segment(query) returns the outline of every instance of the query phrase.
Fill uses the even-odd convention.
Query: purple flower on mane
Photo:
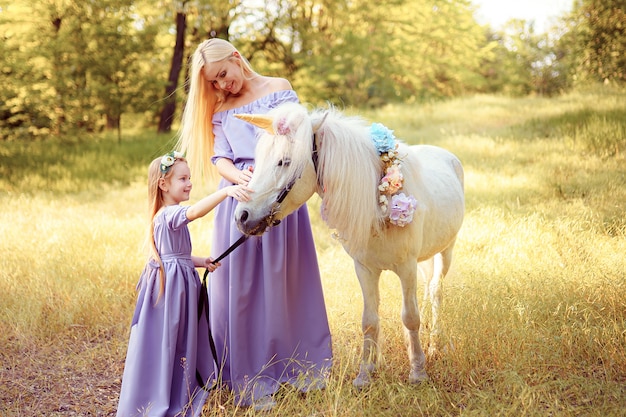
[[[413,218],[413,215],[417,205],[417,200],[412,196],[407,196],[403,193],[392,195],[389,218],[391,223],[402,227],[411,222]]]

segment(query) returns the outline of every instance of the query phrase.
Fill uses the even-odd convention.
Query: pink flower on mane
[[[387,168],[386,175],[381,179],[381,184],[387,184],[385,191],[389,194],[393,194],[401,189],[403,185],[403,176],[400,169],[397,165],[393,165]]]

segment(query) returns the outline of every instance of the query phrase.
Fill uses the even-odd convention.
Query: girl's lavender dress
[[[244,243],[221,262],[222,266],[212,274],[209,286],[211,325],[216,344],[222,372],[222,380],[234,391],[238,405],[250,405],[254,400],[275,393],[281,383],[291,383],[303,391],[323,387],[332,362],[331,340],[316,254],[307,209],[305,205],[259,237],[249,237]],[[275,92],[242,107],[214,114],[215,153],[213,162],[220,158],[229,158],[240,170],[254,164],[254,151],[257,140],[258,128],[234,117],[234,113],[265,113],[282,102],[299,100],[293,90]],[[233,219],[237,201],[229,197],[216,208],[212,256],[217,257],[241,236]],[[222,179],[220,187],[232,184]]]
[[[131,326],[130,336],[117,413],[117,417],[142,416],[199,416],[208,393],[198,385],[196,378],[196,369],[210,388],[215,378],[215,368],[209,347],[208,328],[205,315],[198,322],[198,302],[201,286],[200,279],[191,259],[191,243],[186,214],[188,206],[171,205],[164,208],[154,219],[154,230],[155,242],[163,263],[166,278],[164,292],[159,300],[159,265],[153,259],[145,266],[138,284],[138,298]]]

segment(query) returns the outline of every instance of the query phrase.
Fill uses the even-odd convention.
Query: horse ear
[[[321,127],[325,121],[326,117],[328,116],[328,112],[325,112],[322,118],[318,121],[312,126],[313,130],[313,133],[317,133],[317,132]]]
[[[258,114],[235,114],[235,117],[255,125],[264,129],[270,134],[275,135],[275,132],[273,126],[273,119],[271,116]]]

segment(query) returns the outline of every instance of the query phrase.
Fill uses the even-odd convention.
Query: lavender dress
[[[211,324],[222,371],[222,380],[233,390],[238,405],[250,405],[255,399],[275,393],[281,383],[291,383],[303,391],[323,387],[332,363],[331,340],[316,254],[306,204],[260,237],[251,237],[221,262],[222,266],[213,273],[209,285]],[[258,132],[256,127],[232,116],[237,113],[265,113],[282,102],[298,102],[295,91],[287,90],[272,93],[242,107],[217,113],[213,117],[215,140],[213,163],[222,157],[232,160],[237,168],[242,169],[254,164],[254,152]],[[233,219],[237,201],[229,197],[216,208],[212,255],[216,258],[241,236]],[[232,184],[222,179],[220,187]]]
[[[215,379],[216,374],[212,356],[197,353],[210,352],[208,337],[208,327],[205,315],[198,321],[198,302],[201,286],[200,279],[191,259],[191,243],[186,214],[188,206],[171,205],[164,208],[154,219],[154,235],[156,246],[163,262],[166,279],[164,292],[159,300],[159,265],[153,259],[146,265],[139,279],[137,303],[131,326],[130,336],[117,413],[117,417],[144,416],[199,416],[208,393],[199,386],[196,377],[196,370],[209,387]]]

